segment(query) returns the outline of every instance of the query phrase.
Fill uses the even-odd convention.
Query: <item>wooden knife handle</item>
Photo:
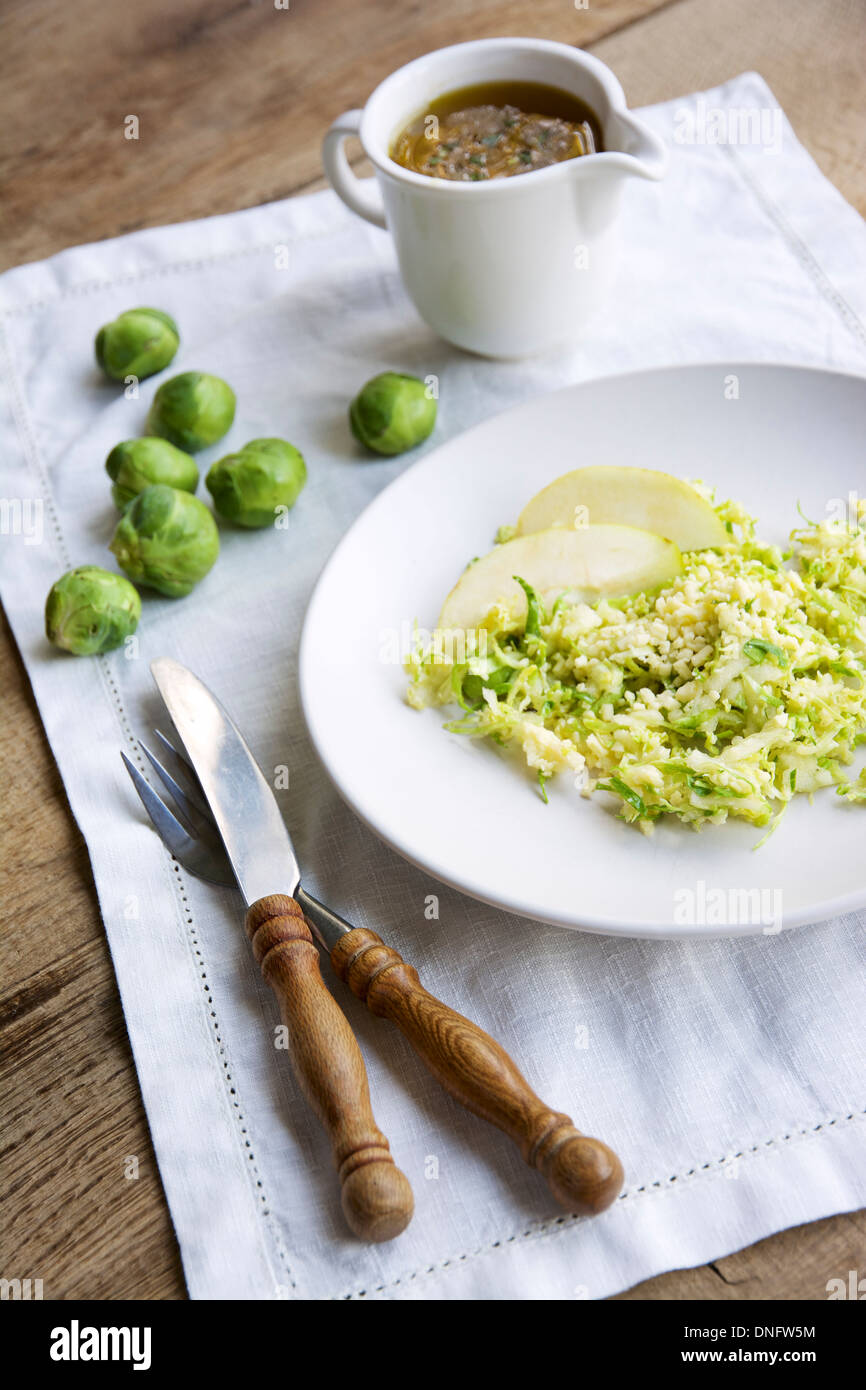
[[[342,1190],[342,1209],[354,1234],[367,1241],[380,1242],[393,1238],[407,1227],[415,1206],[408,1178],[395,1166],[386,1138],[377,1126],[372,1111],[364,1061],[349,1022],[325,986],[320,969],[319,954],[300,908],[292,897],[272,894],[255,902],[246,913],[246,929],[263,974],[277,996],[288,1037],[288,1051],[298,1085],[327,1132]]]
[[[436,999],[421,984],[416,970],[369,928],[355,928],[339,939],[330,954],[334,971],[367,1006],[374,1015],[391,1018],[441,1085],[470,1111],[498,1127],[518,1143],[525,1161],[544,1175],[557,1201],[571,1212],[587,1215],[600,1213],[614,1201],[624,1181],[619,1157],[601,1140],[581,1134],[567,1115],[553,1111],[537,1097],[504,1049],[482,1029]]]

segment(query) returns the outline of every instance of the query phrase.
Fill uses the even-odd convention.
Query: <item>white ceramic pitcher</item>
[[[456,345],[486,356],[516,358],[547,351],[579,336],[590,312],[599,305],[615,265],[620,195],[628,177],[661,179],[667,159],[661,140],[628,110],[621,84],[606,66],[586,52],[561,43],[529,38],[500,38],[469,42],[434,51],[397,70],[376,88],[363,110],[347,111],[334,122],[323,141],[323,162],[329,182],[350,209],[393,235],[404,283],[419,312],[433,329]],[[511,80],[541,83],[574,93],[594,111],[602,128],[603,151],[509,178],[472,182],[435,179],[402,167],[388,156],[392,141],[431,101],[455,90],[484,83]],[[357,135],[376,172],[375,179],[357,179],[345,158],[345,140]]]

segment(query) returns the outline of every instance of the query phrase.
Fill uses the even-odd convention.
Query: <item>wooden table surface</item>
[[[760,71],[823,171],[862,213],[866,213],[862,128],[866,99],[866,0],[593,0],[583,9],[570,0],[436,0],[290,0],[286,10],[267,0],[138,0],[131,7],[102,0],[7,0],[0,35],[5,71],[0,140],[3,195],[2,268],[133,229],[224,212],[320,187],[320,136],[335,114],[363,103],[373,86],[396,66],[432,48],[478,36],[529,34],[585,46],[614,68],[633,107],[714,85],[748,68]],[[185,1291],[178,1251],[155,1164],[83,840],[72,819],[14,643],[4,622],[0,643],[4,695],[0,743],[5,929],[0,940],[4,1211],[0,1276],[43,1278],[46,1299],[184,1298]],[[864,1266],[866,1212],[792,1229],[702,1268],[665,1274],[619,1296],[628,1299],[823,1299],[828,1278]],[[140,140],[123,139],[123,121],[139,116]],[[127,1155],[140,1158],[138,1180],[123,1175]]]

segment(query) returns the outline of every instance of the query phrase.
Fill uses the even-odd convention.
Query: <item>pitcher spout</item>
[[[656,181],[664,177],[668,161],[668,153],[664,142],[644,123],[627,110],[623,109],[612,113],[606,130],[607,150],[601,157],[630,175]]]

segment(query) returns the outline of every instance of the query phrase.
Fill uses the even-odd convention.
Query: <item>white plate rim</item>
[[[334,789],[363,824],[407,862],[451,888],[475,900],[532,921],[591,934],[653,940],[701,940],[728,939],[767,934],[767,929],[753,923],[728,924],[718,930],[704,925],[682,925],[668,922],[624,924],[621,918],[594,913],[591,920],[580,920],[573,915],[543,914],[513,893],[500,896],[450,873],[446,865],[418,856],[393,829],[388,829],[347,790],[328,751],[327,741],[318,737],[309,682],[309,659],[316,609],[331,572],[340,562],[341,554],[356,531],[397,490],[411,485],[411,477],[418,469],[433,467],[440,449],[468,439],[485,430],[491,421],[537,407],[538,400],[565,395],[592,382],[621,382],[663,374],[716,370],[734,374],[752,369],[823,375],[866,384],[866,374],[819,364],[724,357],[687,363],[669,363],[622,373],[599,373],[507,406],[448,438],[412,463],[373,497],[345,532],[323,566],[310,597],[301,632],[298,657],[298,677],[301,708],[310,740]],[[808,908],[785,913],[782,930],[786,931],[866,908],[866,879],[861,889],[827,900],[819,918]]]

